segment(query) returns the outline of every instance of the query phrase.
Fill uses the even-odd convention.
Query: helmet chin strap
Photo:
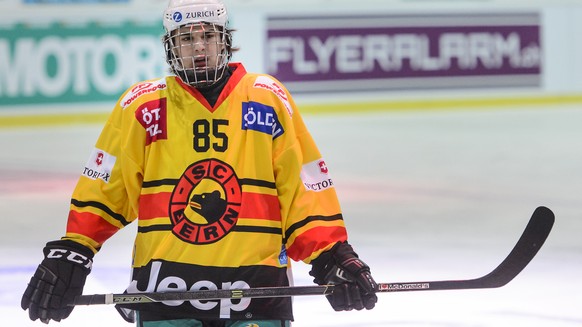
[[[218,69],[206,70],[202,72],[196,72],[192,70],[176,70],[175,72],[181,80],[195,88],[204,87],[208,87],[213,85],[219,82],[222,78],[227,67],[227,64],[223,67]]]

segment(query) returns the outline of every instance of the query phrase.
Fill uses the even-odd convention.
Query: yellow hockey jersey
[[[346,240],[347,236],[336,194],[327,166],[305,126],[293,100],[282,84],[269,75],[248,73],[240,63],[232,63],[230,67],[232,74],[213,107],[200,93],[174,76],[137,83],[122,95],[105,125],[72,196],[66,237],[98,251],[102,244],[121,228],[137,220],[138,228],[134,249],[132,279],[127,292],[157,292],[278,286],[289,286],[288,257],[308,263],[337,242]],[[211,301],[173,301],[138,306],[139,310],[162,312],[169,317],[185,317],[201,319],[293,319],[290,298]]]

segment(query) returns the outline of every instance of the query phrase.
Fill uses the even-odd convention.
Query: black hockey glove
[[[376,291],[378,286],[372,277],[368,266],[358,258],[358,256],[347,242],[342,243],[338,243],[330,250],[322,253],[319,257],[312,261],[312,269],[309,274],[315,277],[314,282],[320,285],[326,285],[331,284],[335,285],[332,294],[326,296],[332,307],[337,311],[348,311],[353,309],[360,310],[365,309],[372,309],[377,301]]]
[[[45,257],[31,279],[25,291],[21,301],[21,307],[25,310],[29,309],[29,316],[32,321],[39,319],[48,324],[50,320],[59,321],[68,317],[75,307],[66,305],[72,303],[75,297],[82,294],[87,275],[91,272],[93,252],[86,247],[75,242],[66,240],[48,242],[43,250]]]

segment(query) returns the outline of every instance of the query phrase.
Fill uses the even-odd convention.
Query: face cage
[[[164,35],[163,40],[166,56],[166,61],[170,67],[171,71],[175,74],[185,83],[195,88],[211,86],[218,82],[222,78],[231,58],[231,36],[230,31],[217,24],[199,23],[201,24],[190,24],[190,31],[178,33],[180,29],[169,32]],[[180,56],[180,46],[177,40],[180,36],[190,35],[195,26],[201,26],[202,32],[196,32],[202,34],[203,38],[199,42],[182,45],[183,48],[187,47],[191,47],[191,55],[185,56]],[[209,67],[209,60],[208,49],[213,47],[217,50],[215,55],[216,63],[214,67]],[[207,33],[216,33],[218,37],[209,38]],[[206,50],[197,52],[194,50],[201,47]]]

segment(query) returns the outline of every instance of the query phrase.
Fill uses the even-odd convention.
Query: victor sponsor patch
[[[83,170],[82,175],[91,179],[95,180],[100,179],[107,183],[109,182],[111,175],[112,171],[116,161],[116,157],[98,148],[94,148],[90,156],[88,161]]]
[[[313,191],[317,192],[326,190],[326,189],[334,187],[333,181],[329,175],[327,165],[323,159],[319,159],[303,165],[300,175],[302,181],[305,187],[309,191]]]
[[[284,133],[284,130],[273,107],[268,106],[257,102],[242,102],[242,130],[252,130],[272,135],[273,139],[277,138]]]

